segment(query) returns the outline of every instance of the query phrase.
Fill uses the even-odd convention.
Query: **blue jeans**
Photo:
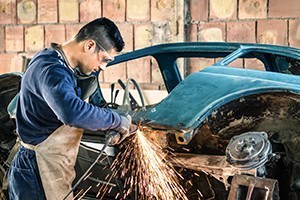
[[[10,167],[8,174],[8,182],[9,180],[8,186],[9,200],[46,200],[42,184],[37,165],[35,153],[34,151],[24,148],[26,147],[21,146],[15,156]]]

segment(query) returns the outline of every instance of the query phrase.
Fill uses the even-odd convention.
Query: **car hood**
[[[146,122],[152,126],[167,127],[171,127],[177,130],[187,130],[195,128],[210,114],[217,108],[235,99],[253,94],[269,92],[289,92],[299,94],[300,92],[300,77],[296,76],[271,72],[235,68],[220,66],[210,66],[201,71],[192,74],[187,77],[171,91],[169,95],[160,104],[145,112],[143,117]]]

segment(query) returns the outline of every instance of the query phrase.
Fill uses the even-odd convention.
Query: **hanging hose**
[[[123,110],[127,111],[132,110],[131,103],[130,99],[134,99],[133,98],[129,91],[129,85],[131,81],[133,83],[135,87],[138,92],[141,101],[142,107],[142,109],[145,109],[145,104],[144,100],[143,95],[140,88],[138,84],[134,79],[130,78],[127,81],[125,86],[120,83],[120,80],[118,81],[121,85],[125,92],[124,93],[123,102],[122,104]],[[136,103],[135,99],[134,102]]]

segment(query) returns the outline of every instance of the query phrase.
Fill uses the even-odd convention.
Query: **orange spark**
[[[123,199],[126,199],[127,196],[134,193],[137,200],[138,199],[160,199],[162,200],[179,199],[187,200],[183,187],[179,184],[178,177],[182,178],[175,170],[170,162],[166,162],[165,159],[166,154],[162,148],[147,139],[142,131],[138,130],[136,134],[129,140],[123,144],[124,151],[121,151],[114,163],[112,169],[117,170],[119,173],[121,178],[125,178],[124,193]]]

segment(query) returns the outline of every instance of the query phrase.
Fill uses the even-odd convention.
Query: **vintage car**
[[[151,141],[157,144],[163,149],[171,149],[179,162],[173,162],[174,167],[183,178],[181,183],[189,199],[298,199],[300,195],[300,84],[300,50],[295,48],[263,44],[185,42],[187,43],[161,44],[119,55],[108,67],[134,66],[133,72],[127,72],[128,81],[113,80],[112,89],[103,89],[99,83],[89,98],[90,102],[98,106],[132,114],[134,122],[143,128]],[[78,181],[95,160],[105,143],[105,132],[85,131],[80,148],[76,166],[77,175],[75,192],[88,189],[84,196],[89,199],[96,198],[99,184],[109,184],[112,189],[105,195],[105,199],[114,198],[121,193],[123,180],[117,178],[107,181],[106,177],[111,171],[110,166],[119,150],[118,146],[105,148],[105,152],[91,170],[91,175],[78,184]],[[18,91],[18,85],[22,76],[19,72],[0,75],[0,152],[1,180],[5,180],[5,174],[10,164],[12,149],[16,140],[14,121],[10,117],[7,110],[8,105]],[[156,83],[161,91],[147,91],[142,79],[137,75],[144,70],[153,76],[150,82]],[[125,199],[136,199],[133,194]],[[5,195],[5,181],[2,181],[2,185]],[[166,158],[166,163],[174,160]],[[154,101],[147,100],[156,97]],[[101,79],[101,75],[95,77]]]

